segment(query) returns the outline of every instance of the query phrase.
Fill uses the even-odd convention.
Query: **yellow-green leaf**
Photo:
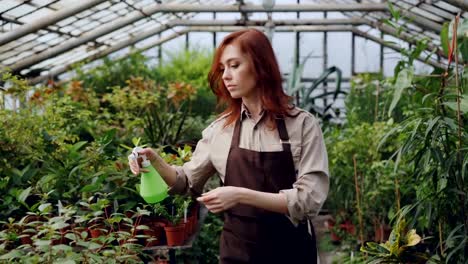
[[[406,246],[414,246],[418,244],[421,240],[421,237],[417,234],[415,229],[412,229],[407,233],[406,238],[406,242],[407,240]]]

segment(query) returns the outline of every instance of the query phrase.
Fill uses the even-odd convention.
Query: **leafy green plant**
[[[169,59],[162,64],[155,68],[154,72],[157,72],[158,76],[153,75],[153,79],[162,85],[166,85],[172,83],[189,83],[196,89],[196,94],[191,109],[191,116],[200,116],[205,119],[212,115],[216,109],[216,98],[209,87],[207,78],[209,69],[211,68],[212,58],[212,52],[202,49],[195,49],[191,50],[186,50],[176,53],[167,52]]]
[[[127,165],[127,152],[122,145],[129,145],[133,138],[141,138],[148,141],[144,132],[145,114],[148,105],[153,105],[161,111],[167,110],[164,104],[171,104],[171,114],[177,115],[179,109],[186,114],[183,128],[179,132],[177,125],[167,134],[170,142],[180,142],[174,138],[196,140],[212,111],[205,109],[213,98],[213,109],[215,100],[208,88],[205,73],[210,69],[202,65],[211,63],[210,56],[204,55],[205,59],[190,57],[174,64],[166,63],[160,66],[171,65],[172,69],[164,70],[165,77],[158,73],[156,68],[147,67],[138,56],[124,62],[106,62],[110,67],[97,69],[89,74],[79,73],[79,78],[60,86],[55,82],[42,87],[31,87],[21,78],[2,72],[2,81],[7,82],[8,91],[2,89],[2,93],[16,96],[21,103],[14,105],[13,109],[5,108],[0,109],[0,126],[7,129],[0,129],[0,189],[4,194],[1,199],[0,214],[2,219],[12,218],[12,222],[3,223],[0,233],[0,262],[27,263],[58,262],[66,260],[80,263],[135,262],[150,261],[135,242],[143,239],[141,232],[145,227],[141,223],[141,216],[127,217],[121,213],[128,210],[137,211],[138,202],[143,200],[135,190],[140,178],[131,175]],[[172,164],[180,164],[189,160],[191,155],[190,147],[163,145],[178,155],[162,154]],[[103,223],[103,229],[114,230],[96,239],[91,239],[84,227],[92,220]],[[112,212],[95,200],[91,200],[97,193],[101,193],[112,207]],[[206,99],[200,108],[192,103],[203,87]],[[26,215],[40,219],[34,223],[20,222]],[[33,240],[32,245],[20,245],[22,235]],[[180,63],[197,67],[180,72]],[[80,205],[70,210],[70,215],[65,215],[65,208],[73,204]],[[58,240],[67,240],[69,244],[49,244]],[[176,116],[171,121],[178,125],[182,119]],[[64,204],[62,209],[51,206],[60,203]],[[87,202],[89,207],[84,206],[79,202]],[[198,113],[203,113],[204,118],[199,117]],[[12,227],[19,228],[14,233]],[[164,116],[164,122],[170,119]]]
[[[140,263],[144,261],[150,261],[154,259],[143,251],[143,246],[137,243],[139,237],[144,237],[137,231],[149,228],[140,224],[141,217],[150,213],[144,210],[138,210],[133,218],[127,218],[123,214],[115,213],[105,216],[105,220],[111,228],[116,228],[111,232],[103,233],[99,238],[90,238],[85,227],[80,225],[83,224],[80,211],[76,208],[72,206],[59,206],[59,214],[55,216],[48,216],[32,221],[25,222],[31,215],[22,219],[16,225],[28,228],[22,230],[24,236],[24,232],[28,231],[29,242],[13,249],[5,247],[5,242],[0,248],[0,260],[16,263],[36,263],[70,261],[81,263]],[[88,206],[91,208],[95,206],[96,212],[108,204],[102,200],[103,202],[97,202]]]
[[[117,60],[113,60],[107,57],[103,59],[102,64],[88,71],[84,71],[81,64],[75,65],[74,69],[77,73],[76,79],[83,82],[83,86],[92,88],[97,94],[100,97],[105,94],[111,92],[110,88],[118,86],[123,88],[128,80],[135,77],[140,77],[148,80],[154,74],[150,67],[148,66],[146,57],[140,53],[136,52],[128,54],[129,55]]]
[[[379,147],[379,142],[395,125],[391,122],[376,122],[372,124],[366,123],[340,129],[336,128],[326,131],[325,138],[329,158],[331,179],[329,195],[324,207],[330,209],[334,216],[342,215],[343,220],[352,220],[357,223],[357,215],[351,212],[357,212],[356,178],[360,194],[360,203],[364,218],[364,234],[366,238],[373,230],[367,228],[374,226],[374,221],[388,222],[388,217],[396,212],[395,181],[396,174],[403,179],[409,168],[402,166],[397,174],[394,169],[392,160],[386,161],[397,148],[399,144],[403,139],[404,135],[395,136],[385,145]],[[401,179],[402,184],[411,183]]]
[[[347,93],[341,90],[341,83],[342,73],[340,69],[335,66],[330,67],[323,72],[317,79],[313,81],[311,85],[307,87],[301,80],[304,67],[305,64],[311,55],[307,55],[298,66],[295,60],[293,66],[293,67],[288,78],[286,91],[291,96],[296,96],[298,105],[297,106],[320,116],[322,120],[328,120],[333,117],[334,117],[335,113],[330,111],[339,94],[345,94]],[[327,82],[327,78],[334,73],[336,74],[336,87],[333,91],[317,90]],[[324,102],[320,107],[319,101]]]
[[[179,195],[174,195],[167,198],[162,202],[152,205],[152,209],[155,215],[161,216],[168,221],[170,225],[176,226],[183,221],[185,216],[186,216],[187,210],[192,202],[193,202],[191,197],[186,197]]]
[[[447,68],[446,72],[435,71],[431,76],[413,78],[411,72],[411,58],[406,58],[400,65],[405,65],[406,73],[401,68],[396,73],[393,106],[410,91],[414,91],[421,102],[405,113],[406,118],[387,134],[394,135],[403,133],[409,135],[395,153],[397,157],[396,167],[400,166],[399,160],[404,159],[414,168],[413,173],[416,199],[408,203],[410,210],[401,212],[412,221],[413,225],[428,235],[439,238],[431,242],[434,249],[437,253],[440,260],[446,263],[462,263],[467,260],[459,247],[454,247],[445,242],[448,238],[451,242],[454,234],[462,225],[466,235],[468,217],[465,210],[468,206],[466,195],[468,191],[465,183],[467,160],[467,150],[468,139],[464,122],[466,112],[462,111],[462,101],[465,97],[466,85],[466,72],[457,65]],[[455,51],[460,48],[451,42],[450,50]],[[407,89],[410,88],[420,88],[421,86],[425,89]],[[460,240],[465,246],[467,241]]]
[[[0,226],[1,224],[2,228],[0,232],[0,240],[1,244],[0,246],[0,250],[9,250],[18,246],[18,241],[20,237],[22,230],[21,226],[17,223],[16,223],[14,218],[11,217],[7,219],[9,221],[0,221]]]
[[[381,122],[387,120],[387,115],[390,95],[392,95],[390,89],[388,89],[385,81],[382,81],[383,77],[382,73],[362,73],[352,77],[351,82],[351,88],[345,100],[346,114],[346,125],[351,127],[355,125],[358,125],[363,122],[371,123],[376,122]],[[397,117],[402,115],[399,108],[395,109],[393,119],[397,122],[402,119]]]
[[[371,264],[384,263],[425,263],[429,260],[429,256],[422,250],[415,247],[422,242],[421,237],[417,234],[415,229],[407,229],[406,221],[403,218],[397,221],[388,241],[380,244],[373,242],[367,242],[365,246],[361,247],[361,251],[368,254],[370,258],[367,263]]]

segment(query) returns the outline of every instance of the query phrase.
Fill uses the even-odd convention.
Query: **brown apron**
[[[300,223],[296,228],[285,215],[246,205],[239,204],[225,212],[225,217],[220,246],[220,263],[226,264],[231,263],[300,263],[315,264],[317,260],[316,242],[312,224],[312,237],[308,231],[307,222]],[[264,192],[277,193],[283,189],[291,189],[296,179],[296,174],[289,141],[289,137],[286,129],[284,119],[276,119],[278,132],[282,141],[283,151],[273,152],[260,152],[239,148],[241,120],[237,121],[235,127],[226,167],[225,186],[238,186]]]

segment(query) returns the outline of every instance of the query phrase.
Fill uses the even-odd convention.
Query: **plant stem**
[[[109,222],[109,218],[110,218],[107,212],[107,208],[105,208],[103,209],[107,222]],[[113,225],[110,225],[110,230],[108,231],[112,233],[113,231],[114,233]]]
[[[397,212],[400,211],[400,198],[399,183],[397,175],[395,178],[395,187],[397,202]]]
[[[374,122],[377,122],[378,117],[378,113],[379,97],[379,92],[380,82],[377,82],[376,89],[375,105]]]
[[[363,246],[364,239],[363,236],[363,227],[362,214],[360,204],[360,197],[358,181],[357,176],[357,167],[356,154],[354,154],[353,157],[354,170],[354,174],[356,193],[356,198],[358,214],[359,219],[360,233],[360,242],[362,248]]]
[[[439,241],[441,256],[445,255],[444,254],[443,244],[442,231],[442,225],[440,220],[440,218],[438,222],[439,226],[438,224],[439,234]]]
[[[461,149],[462,141],[462,125],[460,104],[461,96],[461,89],[459,81],[458,68],[459,70],[458,52],[457,33],[458,25],[460,17],[460,12],[455,18],[455,22],[453,26],[453,33],[452,35],[454,39],[454,50],[455,72],[455,83],[457,91],[457,116],[458,130],[457,159],[457,165],[460,165],[458,177],[457,178],[461,180],[460,186],[463,193],[464,183],[464,177],[461,175],[463,170]],[[466,196],[464,194],[460,194],[461,198],[460,200],[462,213],[462,216],[464,220],[464,224],[465,234],[468,234],[468,228],[467,230],[468,220],[466,215],[465,206],[465,202]]]

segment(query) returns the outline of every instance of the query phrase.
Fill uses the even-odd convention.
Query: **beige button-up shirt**
[[[291,150],[296,171],[297,179],[291,189],[286,189],[279,191],[287,196],[288,218],[296,225],[306,218],[311,218],[317,214],[327,197],[329,186],[328,158],[319,122],[313,115],[299,108],[295,108],[292,113],[296,117],[285,117],[285,124],[290,138]],[[191,160],[182,166],[174,166],[177,172],[177,181],[169,190],[170,194],[192,192],[199,195],[202,191],[204,185],[210,177],[217,172],[223,183],[225,177],[227,160],[235,124],[223,128],[225,121],[225,117],[221,117],[210,124],[202,133],[202,138],[198,143]],[[277,129],[271,130],[267,125],[263,113],[257,122],[251,117],[244,105],[241,112],[241,124],[240,147],[251,150],[266,152],[283,150]]]

